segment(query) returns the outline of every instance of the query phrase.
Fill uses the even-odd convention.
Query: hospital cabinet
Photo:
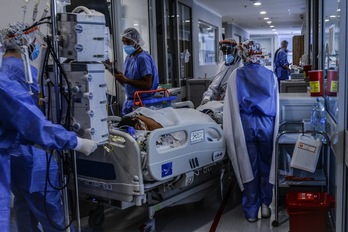
[[[289,80],[282,80],[280,84],[280,92],[283,93],[306,93],[309,85],[309,83],[303,80],[297,79],[293,79]]]
[[[188,79],[187,82],[187,100],[188,100],[194,103],[195,108],[199,106],[202,100],[203,93],[207,90],[211,82],[211,79],[205,79],[207,78],[201,79],[196,78],[192,79]]]

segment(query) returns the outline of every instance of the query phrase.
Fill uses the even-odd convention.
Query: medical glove
[[[201,105],[203,105],[209,102],[210,100],[210,98],[208,97],[204,97],[201,103]]]
[[[88,139],[84,139],[84,138],[77,137],[77,145],[74,149],[74,150],[82,153],[88,156],[98,148],[97,143],[92,140]]]

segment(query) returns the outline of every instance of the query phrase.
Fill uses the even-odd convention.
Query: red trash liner
[[[310,231],[321,232],[327,232],[327,224],[328,212],[331,207],[334,207],[334,198],[327,193],[323,193],[319,192],[318,193],[310,192],[288,192],[286,199],[286,208],[289,215],[290,221],[290,232],[306,232]]]
[[[312,70],[311,69],[311,65],[303,65],[304,77],[304,78],[308,78],[309,76],[308,75],[308,71]]]

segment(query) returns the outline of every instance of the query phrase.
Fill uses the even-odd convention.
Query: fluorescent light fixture
[[[273,22],[271,21],[267,21],[267,24],[271,24]]]
[[[328,17],[333,18],[337,17],[335,16],[337,15],[331,15]]]
[[[273,28],[274,26],[275,25],[270,25],[270,28]]]
[[[260,6],[261,4],[261,2],[254,2],[253,5],[256,6]]]
[[[264,20],[268,20],[270,18],[266,17],[265,16]]]
[[[276,29],[272,29],[272,31],[276,31]]]
[[[329,22],[329,19],[325,19],[325,22]]]
[[[266,14],[268,12],[264,11],[261,11],[260,14]]]

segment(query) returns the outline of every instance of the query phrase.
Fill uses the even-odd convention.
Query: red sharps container
[[[308,71],[309,76],[310,94],[312,96],[323,96],[323,89],[324,91],[323,84],[323,71],[321,70],[310,70],[312,71]]]
[[[337,72],[336,70],[328,70],[327,80],[326,89],[326,95],[329,96],[337,96],[338,85]]]

